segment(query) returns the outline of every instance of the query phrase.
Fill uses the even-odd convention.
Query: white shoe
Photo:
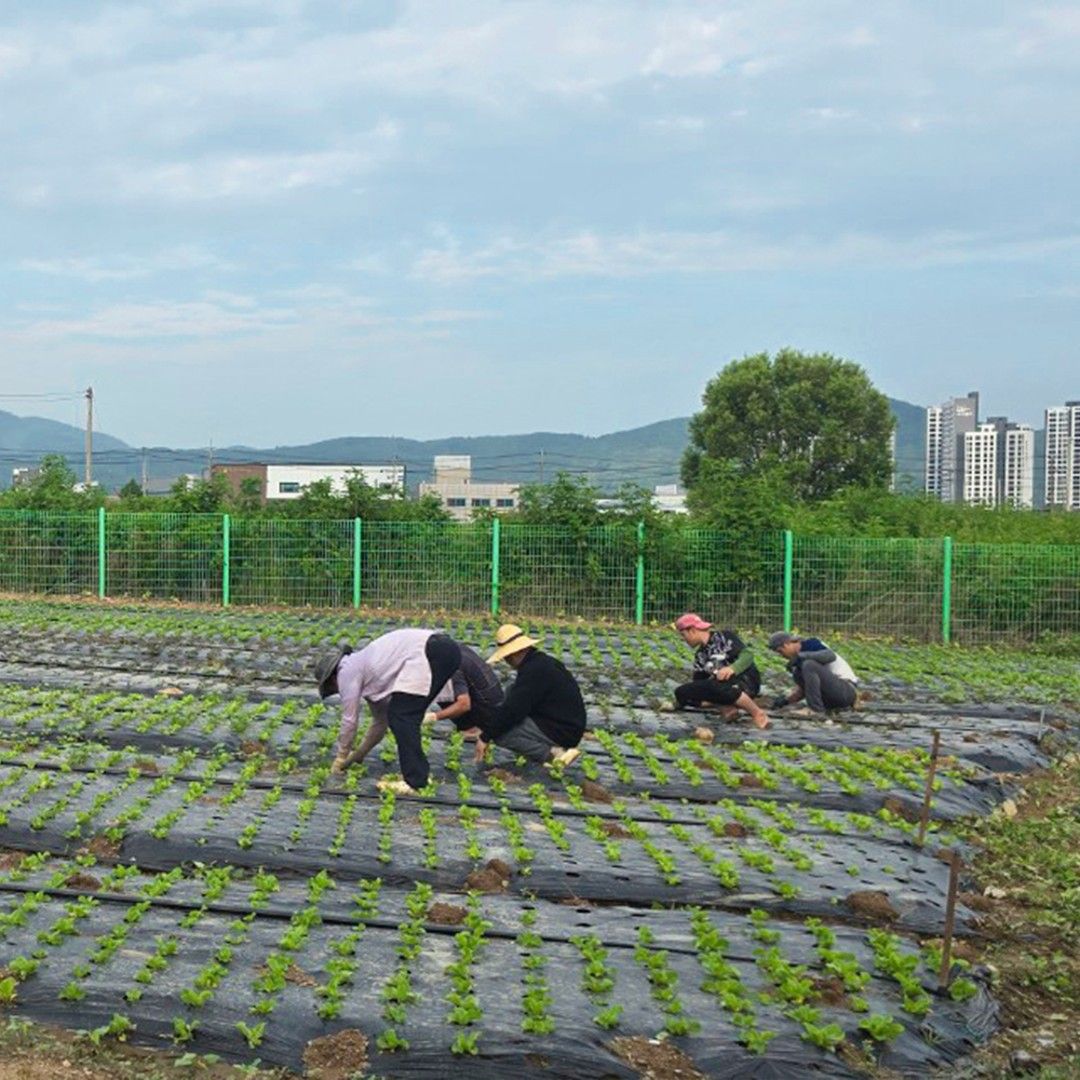
[[[581,754],[581,750],[575,746],[574,748],[562,749],[552,755],[551,764],[565,768],[573,764]]]
[[[419,793],[414,789],[404,780],[392,777],[382,777],[377,781],[376,786],[379,791],[389,791],[398,796],[414,796]]]

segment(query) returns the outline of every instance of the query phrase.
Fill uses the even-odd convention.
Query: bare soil
[[[611,793],[599,783],[587,779],[582,781],[581,787],[583,798],[590,802],[606,804],[610,804],[613,800]]]
[[[730,821],[725,823],[724,828],[724,832],[725,836],[737,838],[744,837],[748,834],[747,828],[738,822]]]
[[[493,777],[507,784],[520,784],[524,783],[523,778],[519,775],[501,767],[497,767],[490,770],[487,774],[488,778]]]
[[[77,872],[70,875],[64,882],[64,887],[72,889],[79,889],[91,891],[98,891],[101,887],[101,881],[93,875]]]
[[[305,1075],[314,1080],[348,1080],[355,1075],[365,1073],[368,1065],[368,1039],[363,1033],[355,1029],[345,1029],[334,1034],[312,1040],[307,1044],[302,1058],[305,1068]]]
[[[114,859],[120,854],[121,844],[110,840],[102,834],[93,838],[84,846],[84,850],[88,852],[97,858],[106,859]]]
[[[500,859],[492,859],[481,869],[472,871],[465,879],[465,888],[484,893],[500,893],[506,891],[512,874],[510,867]]]
[[[886,893],[878,890],[863,890],[850,893],[845,899],[845,903],[854,913],[873,920],[889,922],[895,921],[899,917],[899,913],[892,906]]]
[[[606,821],[602,823],[601,828],[605,835],[612,838],[630,838],[632,834],[619,823],[612,821]]]
[[[632,1068],[636,1069],[643,1080],[706,1080],[705,1074],[698,1070],[692,1059],[668,1041],[653,1040],[642,1036],[616,1038],[608,1045],[612,1052]]]
[[[743,788],[762,788],[764,785],[762,780],[758,777],[752,774],[747,773],[739,775],[739,786]]]
[[[467,917],[467,909],[459,906],[441,902],[435,902],[429,908],[427,914],[427,921],[439,925],[461,925]]]

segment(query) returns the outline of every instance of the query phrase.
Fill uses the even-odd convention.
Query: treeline
[[[522,486],[518,511],[500,515],[505,522],[590,529],[600,525],[645,521],[652,535],[700,528],[719,529],[737,537],[790,528],[798,535],[879,538],[936,538],[948,535],[961,542],[1080,545],[1080,513],[1027,511],[948,504],[926,495],[892,493],[879,488],[849,487],[816,502],[797,500],[779,473],[753,478],[713,468],[691,491],[688,516],[659,513],[652,505],[649,489],[627,484],[614,493],[615,508],[600,509],[598,502],[606,494],[585,478],[562,473],[549,483]],[[235,494],[224,477],[178,481],[167,496],[146,496],[131,482],[115,497],[96,489],[86,492],[73,490],[77,479],[62,457],[45,458],[40,473],[29,485],[0,492],[0,509],[81,511],[104,505],[112,512],[233,514],[246,517],[339,520],[358,517],[371,522],[447,521],[450,517],[435,498],[389,499],[365,483],[359,475],[349,478],[344,494],[331,493],[329,480],[313,483],[296,499],[262,503],[255,483]]]

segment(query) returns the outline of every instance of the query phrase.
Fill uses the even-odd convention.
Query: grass
[[[0,1023],[0,1080],[148,1080],[182,1080],[187,1077],[196,1077],[200,1080],[285,1080],[292,1075],[288,1070],[263,1068],[256,1065],[231,1065],[212,1055],[201,1055],[145,1049],[105,1039],[95,1044],[86,1032],[76,1032],[10,1017]]]
[[[999,899],[983,920],[989,941],[983,959],[994,971],[994,991],[1002,1009],[1002,1031],[974,1057],[973,1067],[981,1067],[980,1076],[994,1078],[1014,1076],[1014,1054],[1030,1054],[1031,1074],[1045,1080],[1075,1080],[1080,1074],[1080,756],[1073,753],[1042,773],[1027,777],[1015,818],[1000,812],[969,827],[969,838],[980,850],[973,869],[980,883]]]

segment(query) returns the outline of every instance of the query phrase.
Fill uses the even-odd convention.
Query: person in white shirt
[[[782,708],[804,699],[813,712],[823,714],[828,710],[852,708],[856,702],[858,680],[849,664],[838,654],[816,638],[802,638],[793,634],[781,631],[771,635],[768,646],[787,660],[787,668],[797,685],[788,693],[777,697],[773,703],[773,708]]]

